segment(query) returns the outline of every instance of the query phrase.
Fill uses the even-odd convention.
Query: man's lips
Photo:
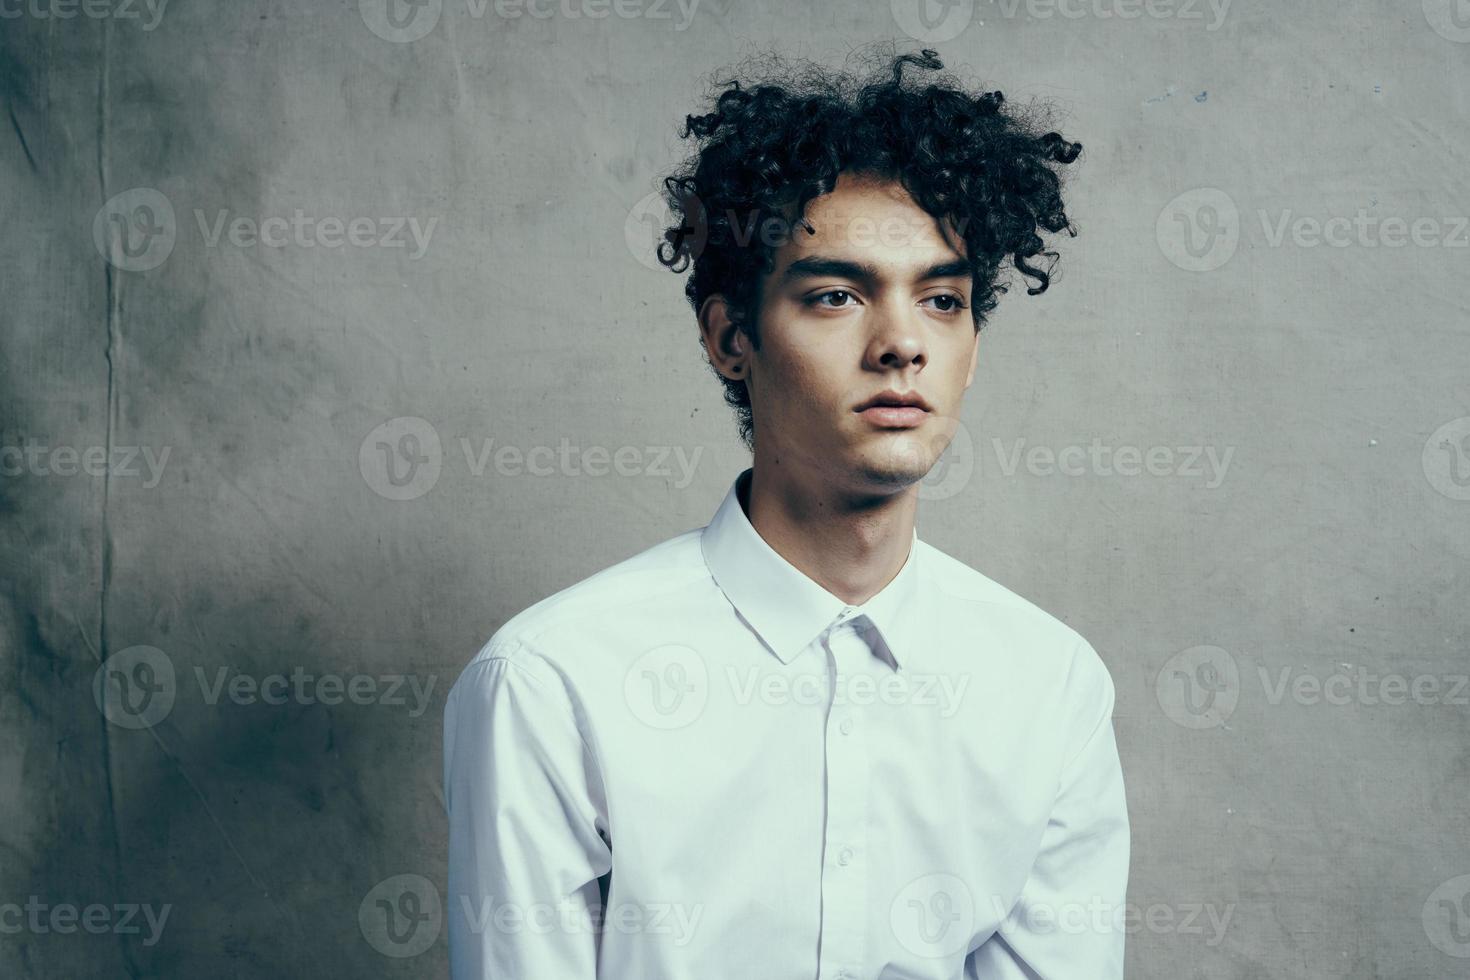
[[[888,389],[858,406],[855,410],[868,422],[882,428],[912,428],[922,424],[931,410],[926,400],[916,392],[901,393]]]
[[[926,410],[913,406],[878,405],[863,410],[860,414],[864,419],[881,428],[913,428],[923,424],[928,414]]]

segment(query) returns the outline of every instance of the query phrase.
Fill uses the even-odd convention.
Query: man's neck
[[[860,605],[883,589],[903,567],[912,546],[917,507],[917,487],[887,495],[868,496],[859,500],[828,487],[811,487],[778,468],[755,467],[737,497],[753,527],[773,550],[818,584],[850,605]]]

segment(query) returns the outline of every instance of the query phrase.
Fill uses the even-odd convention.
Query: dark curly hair
[[[876,55],[883,63],[869,75],[832,71],[805,61],[798,69],[773,54],[745,63],[758,82],[729,77],[712,85],[710,113],[686,116],[683,138],[696,137],[698,150],[663,183],[663,196],[675,219],[658,248],[658,261],[680,274],[692,267],[684,292],[697,313],[709,295],[723,294],[733,320],[758,351],[761,334],[752,314],[759,306],[761,278],[772,270],[777,243],[751,231],[776,223],[813,230],[804,217],[808,202],[833,190],[841,172],[899,181],[921,208],[937,218],[947,219],[964,242],[973,277],[972,315],[977,333],[1007,287],[1000,279],[1003,258],[1030,280],[1028,295],[1046,291],[1058,255],[1044,249],[1039,231],[1077,233],[1064,212],[1059,164],[1071,164],[1083,149],[1041,123],[1046,106],[1004,111],[1001,91],[973,94],[944,74],[906,79],[905,67],[939,73],[944,67],[934,51],[897,55],[890,43]],[[735,411],[742,441],[753,450],[754,421],[746,384],[716,374],[725,386],[725,400]],[[1051,260],[1046,270],[1030,263],[1038,254]]]

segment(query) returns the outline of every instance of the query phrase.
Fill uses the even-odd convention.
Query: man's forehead
[[[941,228],[941,221],[917,205],[900,183],[853,180],[848,183],[845,173],[832,193],[814,199],[806,205],[805,220],[812,230],[799,229],[785,251],[794,259],[817,252],[827,255],[858,252],[871,261],[875,252],[912,249],[924,254],[911,257],[914,263],[929,263],[937,258],[958,257],[962,254],[955,249],[963,246],[951,229],[949,242]],[[892,255],[885,261],[904,262],[903,256]]]

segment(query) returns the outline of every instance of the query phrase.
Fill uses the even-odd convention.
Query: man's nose
[[[869,366],[875,369],[905,368],[910,366],[921,367],[927,362],[927,352],[921,326],[916,322],[917,310],[889,302],[875,305],[872,326],[873,333],[868,350]]]

